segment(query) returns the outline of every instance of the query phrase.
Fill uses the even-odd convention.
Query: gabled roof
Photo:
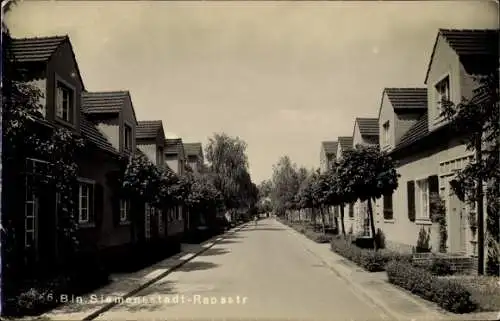
[[[201,143],[184,143],[184,150],[186,155],[189,156],[196,156],[201,155],[203,154],[202,145]]]
[[[182,140],[181,138],[176,138],[174,139],[166,139],[165,142],[165,154],[177,154],[181,153],[184,154],[184,149],[183,145]]]
[[[386,93],[389,100],[396,113],[399,112],[403,112],[407,110],[427,110],[427,88],[385,88],[384,91]]]
[[[91,121],[87,119],[87,115],[81,112],[80,121],[80,128],[82,136],[86,139],[91,142],[99,148],[106,151],[110,152],[114,154],[118,154],[118,152],[112,145],[95,126]]]
[[[361,135],[364,138],[378,137],[379,135],[379,129],[378,118],[362,118],[358,117],[355,121],[357,122]]]
[[[336,141],[324,141],[320,144],[322,144],[322,148],[324,151],[326,156],[331,155],[336,156],[338,146],[338,142]]]
[[[89,114],[108,113],[118,113],[121,111],[129,93],[128,91],[110,91],[106,92],[82,92],[82,108],[84,112]]]
[[[15,61],[20,63],[31,62],[47,62],[62,44],[67,41],[70,47],[73,58],[75,62],[76,71],[83,88],[85,88],[71,42],[68,35],[60,36],[25,38],[11,38],[10,49]]]
[[[435,40],[433,49],[428,66],[425,79],[426,84],[435,52],[438,40],[441,35],[444,38],[450,46],[458,55],[465,69],[471,73],[482,73],[484,70],[484,57],[487,56],[492,58],[497,64],[499,45],[499,29],[439,29],[438,33]]]
[[[428,122],[428,114],[426,111],[417,121],[400,139],[397,143],[393,151],[399,150],[416,142],[427,135],[429,133]]]
[[[159,132],[163,129],[163,125],[161,120],[150,120],[146,121],[138,121],[138,123],[136,127],[136,139],[156,139]]]
[[[353,138],[348,136],[342,136],[338,137],[338,143],[343,151],[345,151],[353,149]]]

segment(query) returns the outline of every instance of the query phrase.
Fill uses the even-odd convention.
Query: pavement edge
[[[243,223],[243,224],[239,226],[227,231],[220,235],[215,236],[201,244],[202,249],[194,253],[185,259],[182,260],[173,266],[169,268],[164,272],[150,280],[138,286],[132,290],[121,296],[118,298],[125,299],[130,297],[155,283],[166,276],[203,253],[221,241],[228,236],[233,234],[241,230],[247,226],[247,223]],[[119,302],[111,302],[99,308],[82,319],[82,321],[88,321],[92,320],[96,318],[103,313],[108,311],[117,305],[119,305]]]

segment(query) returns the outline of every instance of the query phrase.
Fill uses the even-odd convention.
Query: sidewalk
[[[303,235],[289,227],[277,221],[277,223],[283,226],[292,234],[300,240],[305,250],[317,257],[338,276],[343,279],[357,292],[380,308],[395,320],[498,320],[498,315],[494,312],[462,314],[464,315],[455,314],[444,310],[433,303],[422,299],[402,289],[400,289],[388,283],[386,272],[379,272],[373,273],[367,272],[352,262],[337,254],[330,250],[330,244],[319,244],[307,238]]]
[[[244,228],[247,224],[243,224],[230,230],[223,234],[208,240],[201,244],[182,244],[182,251],[175,255],[137,272],[111,275],[111,284],[99,289],[92,293],[77,297],[61,298],[67,303],[37,318],[31,318],[28,320],[92,320],[100,314],[112,308],[112,307],[149,286],[213,246],[227,236],[236,232]]]

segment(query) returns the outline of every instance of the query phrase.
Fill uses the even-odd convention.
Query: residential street
[[[98,317],[97,320],[149,320],[155,318],[167,319],[220,318],[226,319],[235,318],[268,319],[273,318],[303,320],[381,320],[387,319],[382,311],[368,302],[361,296],[350,289],[349,285],[330,270],[313,254],[305,250],[297,235],[293,234],[280,224],[271,219],[261,220],[256,228],[252,225],[230,236],[168,276],[140,292],[129,300],[141,302],[124,302]],[[203,304],[203,300],[211,300],[212,296],[219,301],[212,304]],[[177,297],[185,302],[176,304],[171,302]],[[233,304],[226,303],[232,299]]]

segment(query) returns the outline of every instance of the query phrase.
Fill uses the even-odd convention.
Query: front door
[[[450,253],[465,254],[466,250],[466,223],[467,215],[464,203],[460,201],[451,188],[448,183],[448,205],[449,237],[449,241],[450,246],[449,251]]]

